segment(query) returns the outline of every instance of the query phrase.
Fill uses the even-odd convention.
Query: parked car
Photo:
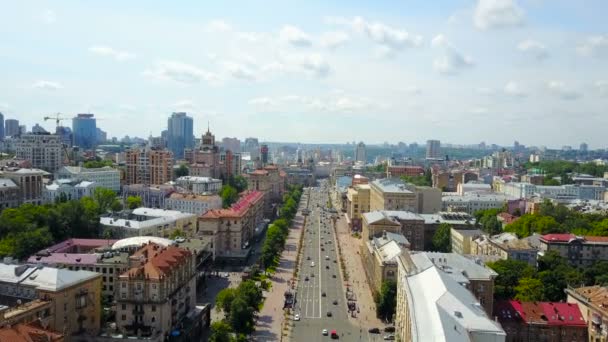
[[[378,334],[380,333],[380,329],[378,328],[371,328],[367,331],[370,333],[374,334]]]
[[[327,317],[332,317],[332,315],[331,311],[328,311],[327,313]]]
[[[322,335],[327,336],[328,334],[328,330],[327,329],[323,329],[322,331]]]
[[[385,335],[383,339],[386,340],[395,340],[395,335],[391,335],[393,334],[389,335]]]
[[[395,327],[393,326],[388,326],[384,328],[385,333],[386,332],[390,332],[391,333],[395,332]]]
[[[298,314],[297,313],[294,317],[294,321],[299,321],[300,319],[300,315]]]
[[[334,305],[338,305],[338,301],[336,300],[335,300],[331,303]]]

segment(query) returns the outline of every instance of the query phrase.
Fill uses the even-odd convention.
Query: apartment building
[[[505,341],[506,334],[499,324],[488,316],[484,308],[470,291],[457,279],[466,280],[465,276],[460,276],[455,272],[451,272],[441,264],[436,264],[428,253],[402,253],[398,259],[397,302],[395,326],[397,340],[402,341],[422,342],[431,341],[448,341],[452,342],[489,341],[500,342]]]
[[[63,166],[64,156],[63,146],[60,135],[52,135],[48,134],[23,134],[16,138],[14,142],[16,158],[30,161],[33,168],[38,168],[50,172],[54,172]]]
[[[220,196],[216,195],[200,195],[174,192],[165,201],[165,209],[172,210],[198,215],[202,215],[212,209],[220,209],[222,206],[222,200]]]
[[[465,212],[472,215],[479,210],[495,209],[502,208],[510,200],[516,199],[513,197],[505,194],[485,193],[466,193],[468,194],[458,195],[454,194],[442,196],[441,201],[442,211],[452,211]]]
[[[116,304],[116,323],[118,330],[126,336],[133,338],[137,337],[149,339],[153,341],[160,341],[168,337],[170,333],[176,330],[182,332],[188,329],[184,323],[187,316],[196,310],[196,276],[195,261],[193,255],[190,251],[174,246],[165,247],[153,243],[149,243],[141,248],[130,257],[130,268],[119,276]]]
[[[573,303],[549,302],[522,302],[514,300],[498,302],[495,307],[495,314],[498,320],[507,334],[506,341],[511,342],[525,341],[570,342],[589,342],[587,329],[587,325],[578,305]]]
[[[257,191],[250,191],[241,195],[237,202],[227,209],[216,209],[210,210],[198,218],[199,234],[202,238],[209,238],[212,242],[214,258],[232,260],[240,262],[247,259],[251,251],[249,244],[254,235],[256,228],[263,222],[264,200],[264,193]]]
[[[409,249],[410,245],[406,238],[402,235],[388,232],[384,232],[381,237],[375,237],[369,241],[365,241],[361,246],[361,252],[364,268],[368,282],[372,285],[372,291],[379,294],[383,282],[392,280],[396,282],[397,270],[397,258],[401,253],[403,249]]]
[[[120,213],[110,214],[100,217],[100,222],[102,229],[109,231],[115,237],[123,238],[137,236],[145,236],[168,237],[172,235],[175,231],[179,231],[186,237],[192,237],[196,235],[197,231],[197,215],[180,211],[140,207],[131,212],[125,211]]]
[[[126,164],[125,185],[135,184],[156,185],[164,184],[172,180],[173,174],[173,156],[170,150],[146,147],[144,148],[137,148],[126,150]]]
[[[536,234],[530,237],[519,239],[515,234],[506,232],[491,237],[484,234],[479,236],[472,241],[471,246],[470,255],[489,256],[504,260],[511,259],[526,262],[535,268],[540,245],[540,236]]]
[[[396,165],[388,166],[386,172],[386,178],[398,178],[402,176],[415,177],[424,175],[424,168],[420,166]]]
[[[540,247],[539,254],[542,255],[549,251],[557,251],[560,255],[568,260],[571,265],[576,266],[589,266],[599,260],[608,260],[608,237],[598,236],[578,236],[569,233],[565,234],[548,234],[540,236]]]
[[[357,231],[361,231],[362,227],[362,214],[370,211],[370,187],[367,183],[363,184],[354,185],[348,188],[346,196],[346,209],[347,217],[351,230]]]
[[[97,335],[100,329],[101,297],[101,275],[97,273],[88,271],[74,271],[49,267],[32,265],[19,265],[2,263],[0,267],[0,301],[5,304],[13,304],[20,300],[24,302],[38,299],[51,302],[49,324],[50,329],[64,333],[66,341],[71,341],[73,335],[86,336],[92,337]]]
[[[602,342],[608,342],[608,303],[606,299],[608,298],[608,288],[603,286],[591,286],[574,288],[569,286],[565,291],[567,295],[567,303],[576,304],[580,310],[583,319],[586,325],[588,340],[586,339],[583,341]]]
[[[222,182],[220,179],[216,179],[208,177],[183,176],[176,179],[174,183],[178,187],[182,188],[188,192],[198,195],[218,194],[222,186]]]
[[[155,208],[166,208],[166,200],[170,195],[176,191],[175,187],[167,184],[158,185],[132,184],[123,186],[122,191],[122,198],[125,203],[129,196],[136,196],[142,198],[142,204],[144,207]]]
[[[43,193],[43,203],[53,203],[57,200],[63,199],[68,200],[78,200],[86,196],[90,197],[93,195],[94,191],[99,185],[95,182],[71,180],[67,179],[62,179],[60,180],[56,180],[52,183],[44,186]]]
[[[471,254],[471,247],[473,240],[483,235],[482,231],[478,229],[462,230],[454,229],[453,226],[450,230],[451,246],[451,252],[459,254]]]
[[[262,169],[258,169],[251,172],[246,175],[248,182],[248,187],[250,191],[258,191],[264,194],[264,211],[269,216],[273,209],[273,205],[279,203],[282,199],[283,194],[285,191],[285,183],[286,179],[284,173],[283,176],[277,166],[273,165],[267,165]]]
[[[43,177],[49,174],[41,169],[30,169],[26,168],[14,169],[11,168],[2,172],[0,175],[4,178],[8,178],[19,187],[19,196],[21,204],[28,204],[41,205],[43,201]]]
[[[52,302],[48,300],[36,299],[10,307],[8,306],[4,306],[0,307],[0,326],[11,326],[19,324],[26,324],[35,322],[43,326],[48,326],[53,315],[52,308]]]
[[[408,189],[403,181],[392,179],[378,179],[380,180],[375,180],[370,183],[370,211],[383,210],[403,211],[418,212],[418,205],[415,193]]]
[[[21,202],[20,195],[20,189],[11,179],[5,178],[0,178],[0,211],[1,211],[7,208],[14,208],[19,206]]]
[[[99,186],[119,193],[121,188],[120,177],[120,170],[108,166],[100,168],[89,168],[70,166],[64,166],[55,172],[55,179],[58,180],[67,179],[72,180],[94,182]]]

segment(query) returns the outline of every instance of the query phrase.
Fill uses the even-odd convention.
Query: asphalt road
[[[301,321],[294,321],[294,327],[291,333],[291,340],[295,342],[305,342],[331,340],[330,336],[322,336],[322,330],[326,329],[330,332],[335,329],[342,341],[379,341],[383,338],[378,335],[370,335],[367,331],[355,326],[349,321],[344,282],[341,275],[339,259],[336,244],[337,242],[330,213],[327,209],[328,193],[325,182],[321,182],[319,187],[313,188],[310,194],[310,212],[305,229],[299,277],[297,285],[295,314],[299,314]],[[331,318],[327,315],[331,311]],[[335,300],[338,304],[333,304]]]

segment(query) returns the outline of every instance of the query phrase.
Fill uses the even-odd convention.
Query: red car
[[[330,337],[333,339],[338,339],[339,337],[336,330],[332,330],[330,334]]]

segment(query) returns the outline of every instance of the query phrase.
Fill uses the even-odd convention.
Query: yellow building
[[[347,216],[350,221],[351,229],[359,231],[362,227],[361,215],[365,213],[370,211],[370,184],[359,184],[351,187],[347,190],[347,204],[346,206]]]
[[[608,308],[605,302],[608,295],[608,288],[599,286],[584,287],[576,288],[569,287],[565,289],[567,296],[567,302],[577,304],[583,317],[588,325],[588,341],[599,342],[608,342]]]
[[[484,234],[481,230],[473,229],[475,230],[459,230],[451,228],[450,232],[451,242],[451,250],[453,253],[464,254],[471,254],[471,247],[473,240]]]
[[[400,210],[405,211],[418,212],[417,195],[407,187],[404,183],[399,180],[391,179],[379,179],[370,183],[370,211],[383,210]]]

